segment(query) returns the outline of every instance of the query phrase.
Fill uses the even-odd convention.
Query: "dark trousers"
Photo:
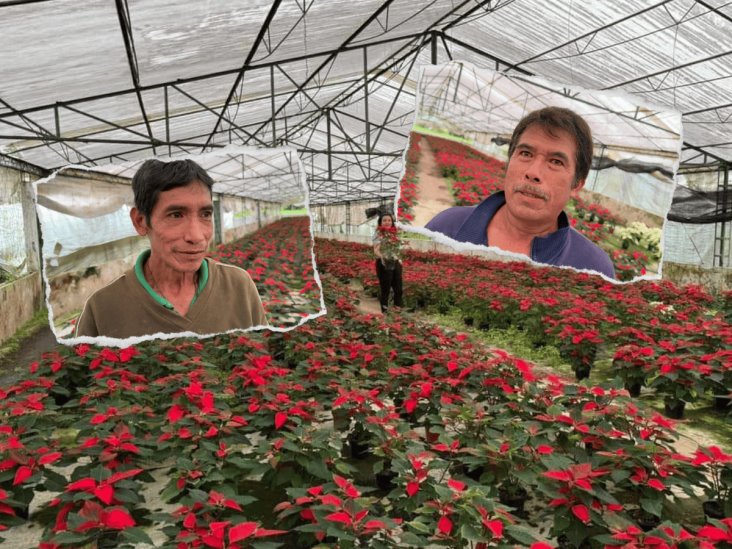
[[[394,305],[398,307],[402,307],[402,264],[398,262],[393,270],[387,270],[378,258],[376,261],[376,270],[380,285],[380,302],[382,312],[386,312],[388,306],[390,290],[393,289],[394,293]]]

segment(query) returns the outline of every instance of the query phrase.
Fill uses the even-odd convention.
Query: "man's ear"
[[[133,225],[137,233],[141,236],[146,236],[149,229],[149,225],[147,223],[146,216],[135,207],[133,207],[130,212],[130,217]]]
[[[581,179],[581,180],[574,182],[572,186],[571,193],[574,196],[583,188],[585,183],[585,179]]]

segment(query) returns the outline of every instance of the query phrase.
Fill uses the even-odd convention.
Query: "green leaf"
[[[195,501],[202,502],[206,502],[208,499],[208,494],[202,490],[196,489],[191,489],[188,493],[191,498]]]
[[[594,495],[599,499],[607,503],[615,504],[617,501],[611,494],[604,489],[598,486],[593,486],[592,493]]]
[[[44,477],[44,486],[47,491],[54,492],[63,492],[68,483],[67,479],[63,476],[48,468],[45,468],[43,473]]]
[[[307,472],[321,479],[330,480],[332,476],[326,465],[324,461],[320,460],[311,460],[307,462],[307,463],[305,468]]]
[[[573,545],[575,547],[580,547],[582,541],[586,538],[587,534],[587,527],[581,523],[577,520],[572,520],[570,525],[568,529],[564,531],[564,533]]]
[[[255,541],[250,544],[255,549],[276,549],[283,546],[283,543],[281,543],[270,541]]]
[[[649,513],[658,517],[662,517],[662,512],[663,500],[660,498],[651,499],[649,498],[641,498],[639,502],[641,507],[645,512]]]
[[[616,469],[611,472],[611,478],[615,484],[619,484],[631,476],[631,471],[623,469]]]
[[[472,525],[468,524],[463,524],[460,529],[460,534],[463,539],[473,541],[481,541],[485,539]]]
[[[57,534],[53,538],[53,542],[60,544],[64,544],[68,545],[73,544],[80,545],[89,542],[92,536],[80,534],[72,532],[62,532]]]
[[[404,532],[399,535],[400,541],[400,545],[403,546],[424,547],[428,544],[425,540],[410,532]]]
[[[355,472],[357,469],[353,466],[344,461],[339,460],[335,464],[335,469],[339,472],[345,475],[349,475]]]
[[[152,541],[148,535],[145,531],[138,527],[132,527],[124,529],[120,532],[122,537],[134,543],[146,543],[144,544],[154,545]]]
[[[296,527],[295,530],[301,532],[308,532],[313,533],[323,531],[323,526],[319,524],[307,524],[301,525]]]
[[[511,524],[507,524],[505,528],[505,533],[506,533],[515,540],[519,542],[524,545],[529,546],[538,540],[525,528],[519,525]]]
[[[177,479],[171,479],[167,486],[161,491],[160,495],[161,501],[168,503],[174,498],[180,494],[180,491],[177,486]]]
[[[119,488],[115,490],[115,498],[121,502],[126,503],[137,503],[141,501],[141,497],[137,492],[124,488]]]
[[[430,527],[424,523],[417,520],[414,520],[406,523],[406,525],[410,527],[419,532],[429,534],[433,533]]]
[[[567,508],[561,508],[555,512],[554,517],[554,528],[557,535],[562,533],[566,531],[569,527],[571,523],[571,520],[569,516]]]

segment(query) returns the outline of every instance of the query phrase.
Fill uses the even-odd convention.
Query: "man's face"
[[[213,233],[213,206],[210,192],[204,184],[194,181],[188,185],[161,192],[151,214],[149,224],[142,213],[134,207],[131,212],[132,221],[139,235],[148,235],[152,252],[150,257],[163,262],[167,267],[175,271],[192,273],[198,270],[203,260]]]
[[[556,137],[549,134],[540,126],[534,125],[528,127],[521,136],[507,167],[504,185],[506,200],[506,206],[512,218],[528,227],[552,226],[552,230],[556,229],[557,217],[566,205],[571,196],[575,195],[584,184],[584,180],[580,180],[573,189],[576,164],[576,141],[570,134],[564,131],[555,131]]]

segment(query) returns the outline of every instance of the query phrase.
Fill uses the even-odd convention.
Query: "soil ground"
[[[20,343],[19,350],[4,357],[0,361],[0,387],[5,387],[14,383],[21,377],[30,363],[40,358],[41,354],[55,348],[58,344],[50,326],[46,325]]]

